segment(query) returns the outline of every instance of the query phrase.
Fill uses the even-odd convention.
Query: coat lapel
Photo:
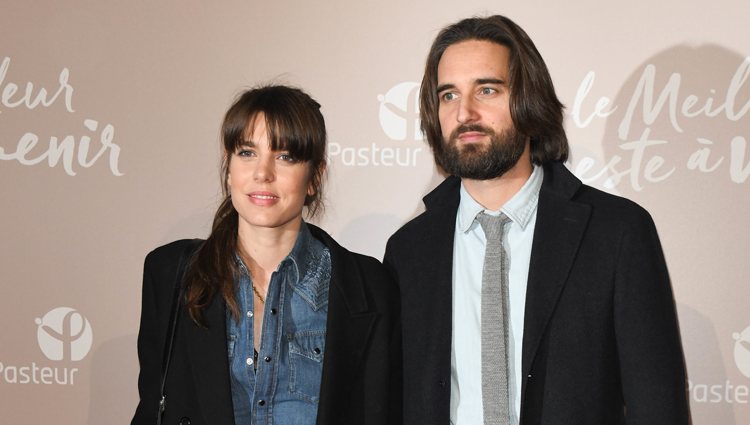
[[[426,259],[425,263],[419,265],[419,272],[422,277],[414,282],[414,290],[419,292],[407,297],[412,300],[432,300],[411,306],[416,312],[416,316],[421,318],[420,323],[425,340],[421,346],[423,358],[428,359],[427,364],[437,366],[432,369],[437,375],[431,377],[430,383],[447,381],[442,372],[450,369],[452,314],[445,314],[452,311],[453,252],[454,247],[456,215],[459,203],[459,190],[460,180],[454,177],[449,177],[438,188],[425,198],[427,225],[422,245],[412,248],[421,252],[420,257]],[[432,385],[427,387],[442,392],[442,386]]]
[[[530,262],[525,311],[522,362],[523,387],[525,388],[531,365],[538,349],[544,333],[566,281],[588,222],[590,214],[590,206],[570,200],[582,184],[561,164],[555,163],[545,169],[544,181],[540,193],[537,218]]]
[[[325,244],[331,250],[332,271],[329,294],[326,340],[326,346],[321,383],[317,423],[332,423],[341,407],[335,404],[347,399],[351,386],[363,372],[360,367],[364,354],[368,351],[371,335],[376,319],[376,314],[370,311],[366,297],[361,271],[353,256],[320,229],[308,223],[312,235]]]
[[[185,335],[182,341],[186,341],[196,394],[206,419],[214,423],[233,423],[234,418],[232,409],[231,392],[227,348],[225,304],[221,296],[217,294],[204,313],[207,327],[200,327],[194,323],[185,311],[180,319]]]
[[[433,423],[432,418],[447,418],[449,414],[451,355],[453,250],[455,232],[456,214],[459,202],[459,191],[460,179],[449,177],[424,199],[426,212],[416,220],[424,220],[419,226],[420,232],[415,240],[410,241],[410,246],[400,246],[397,255],[403,255],[397,261],[409,263],[404,276],[398,276],[401,281],[403,339],[407,341],[404,345],[404,404],[413,403],[420,406],[434,406],[429,412],[414,412],[405,405],[406,411],[411,411],[413,416],[407,416],[406,421],[422,420],[426,423]]]

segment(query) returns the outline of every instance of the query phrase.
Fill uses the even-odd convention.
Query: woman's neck
[[[240,253],[247,265],[253,269],[252,271],[259,271],[269,275],[276,269],[281,261],[291,252],[297,239],[302,220],[300,219],[293,225],[288,225],[276,228],[253,227],[251,228],[239,229],[238,242]]]

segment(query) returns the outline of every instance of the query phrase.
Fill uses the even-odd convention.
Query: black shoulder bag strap
[[[161,397],[159,401],[159,406],[156,423],[157,425],[161,425],[163,414],[165,410],[165,402],[166,398],[165,391],[165,385],[168,371],[173,350],[175,336],[182,303],[182,298],[184,283],[183,284],[186,263],[195,248],[195,243],[190,243],[180,257],[173,289],[173,296],[169,321],[166,343],[164,348],[162,364],[162,372],[160,382],[160,391]]]

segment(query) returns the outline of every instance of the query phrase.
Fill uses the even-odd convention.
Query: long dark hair
[[[523,29],[504,16],[496,15],[483,18],[477,17],[464,19],[443,29],[433,43],[428,56],[424,75],[421,86],[420,103],[421,128],[433,150],[443,142],[443,138],[438,116],[437,77],[438,64],[445,50],[451,45],[462,41],[473,40],[491,41],[509,48],[509,62],[510,110],[515,129],[521,134],[531,139],[531,158],[533,163],[541,165],[553,161],[567,161],[569,150],[567,139],[563,125],[563,105],[557,98],[549,72],[538,50]]]
[[[272,150],[286,150],[294,159],[309,163],[314,194],[306,197],[305,204],[308,216],[313,216],[322,209],[322,186],[325,169],[326,128],[319,104],[300,89],[286,86],[262,86],[242,92],[226,113],[221,129],[224,152],[221,169],[223,199],[214,217],[211,233],[195,256],[186,273],[186,307],[192,319],[201,326],[206,326],[202,312],[210,303],[216,294],[221,294],[235,319],[239,318],[240,313],[235,295],[235,285],[238,269],[235,257],[238,247],[238,214],[232,203],[228,181],[229,165],[232,155],[243,142],[246,130],[262,112]]]

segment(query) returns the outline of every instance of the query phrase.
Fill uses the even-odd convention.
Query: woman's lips
[[[267,206],[275,204],[280,198],[271,192],[258,191],[256,192],[252,192],[248,194],[249,199],[253,204],[261,206]]]

